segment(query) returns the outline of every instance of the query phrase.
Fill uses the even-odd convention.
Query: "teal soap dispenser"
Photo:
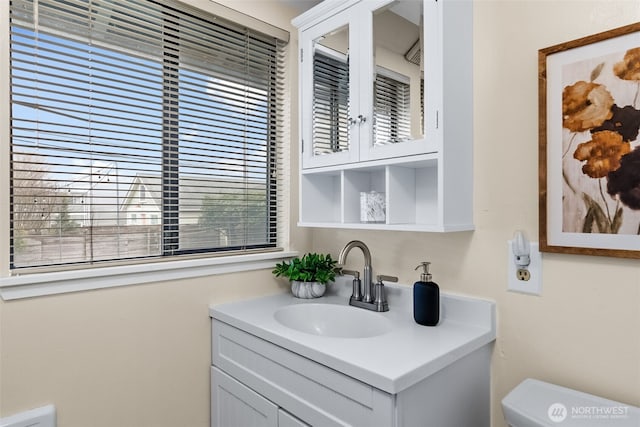
[[[418,265],[415,270],[423,267],[423,271],[420,276],[420,280],[414,283],[413,288],[414,319],[418,324],[428,326],[435,326],[439,323],[440,317],[440,303],[439,288],[437,284],[432,281],[432,276],[429,272],[429,268],[430,262],[425,261]]]

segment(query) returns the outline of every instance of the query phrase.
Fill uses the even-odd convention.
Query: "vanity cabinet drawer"
[[[313,426],[388,426],[393,425],[394,396],[388,394],[318,363],[257,337],[214,319],[212,327],[212,359],[213,365],[301,420]]]
[[[278,407],[274,404],[216,368],[211,367],[212,393],[212,407],[217,409],[211,413],[212,427],[249,426],[254,427],[280,427],[278,421],[280,416]]]

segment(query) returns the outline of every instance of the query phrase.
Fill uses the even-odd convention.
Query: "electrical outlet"
[[[542,266],[538,243],[530,242],[530,263],[526,268],[517,268],[515,262],[515,258],[513,250],[513,241],[509,239],[507,252],[508,275],[508,290],[510,291],[534,295],[541,295],[542,288],[541,269]]]
[[[523,281],[529,281],[531,277],[529,270],[525,268],[518,268],[516,272],[516,276],[518,280]]]

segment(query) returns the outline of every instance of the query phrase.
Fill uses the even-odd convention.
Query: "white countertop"
[[[441,293],[441,320],[437,327],[420,326],[413,319],[412,286],[385,285],[390,311],[378,314],[387,318],[392,324],[392,331],[385,334],[366,338],[336,338],[309,334],[286,327],[274,319],[276,309],[293,304],[334,304],[347,306],[351,290],[351,281],[340,276],[323,297],[309,300],[295,298],[289,293],[280,294],[219,305],[212,305],[209,310],[211,317],[308,358],[389,393],[395,394],[422,380],[464,356],[495,340],[495,302],[462,296]],[[354,311],[364,309],[352,307]]]

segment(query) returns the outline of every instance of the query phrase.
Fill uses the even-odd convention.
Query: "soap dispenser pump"
[[[420,280],[414,283],[413,290],[414,320],[419,324],[427,326],[435,326],[439,323],[440,317],[440,305],[439,288],[437,284],[432,281],[432,276],[429,272],[429,268],[430,262],[425,261],[418,265],[415,270],[424,269],[420,276]]]

